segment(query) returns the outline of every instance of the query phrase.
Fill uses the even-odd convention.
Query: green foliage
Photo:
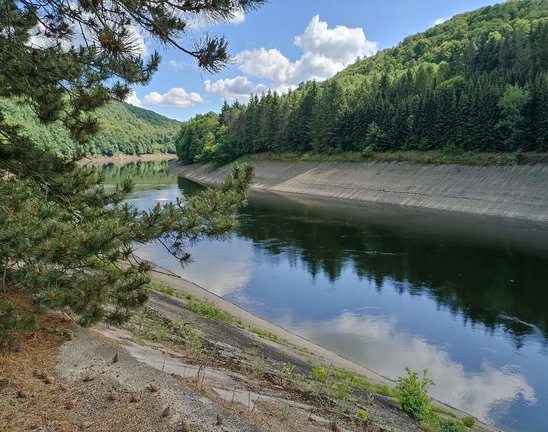
[[[295,365],[288,363],[284,363],[281,368],[278,378],[280,382],[281,385],[287,385],[291,383],[294,377],[293,373],[295,368]]]
[[[462,424],[461,424],[455,420],[449,419],[440,419],[439,422],[439,426],[438,430],[441,432],[463,432],[466,430],[465,429]]]
[[[368,148],[378,151],[386,150],[388,148],[389,144],[387,140],[386,134],[383,132],[375,121],[373,121],[368,125],[364,140],[365,146],[364,150]]]
[[[530,95],[529,91],[523,89],[516,85],[508,85],[505,91],[500,98],[497,105],[501,109],[502,117],[497,126],[507,130],[506,135],[507,137],[505,141],[507,145],[507,150],[514,150],[520,145],[524,132],[524,110],[530,99]]]
[[[105,189],[93,170],[79,167],[73,157],[65,158],[55,153],[108,153],[118,150],[140,153],[163,148],[167,150],[172,122],[146,111],[118,103],[107,103],[127,98],[131,85],[149,83],[160,61],[157,51],[144,59],[135,42],[135,30],[144,32],[165,46],[175,47],[195,58],[202,69],[216,71],[229,60],[226,38],[206,35],[190,49],[185,48],[187,19],[198,16],[218,21],[261,5],[264,0],[163,2],[111,0],[107,9],[92,1],[60,2],[29,0],[7,0],[0,7],[0,128],[0,267],[2,273],[2,290],[0,294],[0,348],[10,348],[10,332],[33,325],[42,310],[60,309],[74,316],[81,325],[89,325],[104,318],[117,322],[128,320],[133,311],[145,302],[149,265],[134,256],[134,246],[156,240],[184,263],[190,261],[187,245],[204,238],[223,238],[236,224],[235,212],[246,201],[246,192],[254,170],[249,166],[237,165],[220,190],[209,190],[184,202],[168,203],[143,212],[124,202],[132,186],[129,178],[113,189]],[[36,128],[30,109],[41,124],[50,124],[52,135],[61,124],[75,144],[63,147],[55,140],[38,143],[44,129]],[[14,107],[14,103],[27,105],[26,111]],[[160,143],[150,138],[151,131],[160,138]],[[19,299],[32,303],[22,308]],[[102,127],[106,135],[97,135]]]
[[[132,154],[171,153],[175,152],[175,137],[180,128],[181,122],[167,118],[153,112],[122,103],[114,101],[96,111],[100,132],[90,138],[86,148],[88,154],[110,156],[116,153]],[[40,147],[64,155],[72,155],[80,149],[71,138],[68,132],[61,123],[57,122],[45,125],[41,123],[31,109],[20,100],[10,99],[0,99],[0,110],[4,112],[7,123],[22,125],[22,131]]]
[[[475,419],[473,417],[467,416],[462,421],[462,422],[466,427],[471,428],[473,427],[475,423]]]
[[[327,370],[323,368],[313,368],[311,372],[311,377],[314,381],[323,382],[321,383],[326,382],[327,378],[328,378],[329,374]]]
[[[274,92],[251,96],[248,104],[224,105],[220,116],[208,114],[209,123],[205,126],[200,116],[183,124],[182,131],[201,126],[212,141],[202,147],[178,138],[176,145],[180,155],[191,153],[191,157],[180,157],[184,162],[205,161],[224,162],[244,155],[265,152],[302,154],[311,152],[329,155],[363,152],[363,157],[370,158],[371,152],[434,151],[451,148],[466,152],[510,152],[520,148],[526,151],[548,151],[548,2],[541,0],[522,0],[518,2],[507,2],[457,16],[422,33],[408,37],[396,47],[382,51],[371,57],[358,61],[331,79],[321,83],[308,82],[282,96]]]
[[[363,423],[367,421],[369,417],[368,412],[362,409],[358,409],[356,415],[357,413],[358,420]]]
[[[408,377],[398,377],[397,382],[398,398],[403,411],[412,418],[418,421],[422,421],[428,419],[432,414],[431,400],[427,393],[429,387],[433,385],[433,381],[427,377],[427,369],[423,370],[423,378],[419,380],[418,373],[406,368]]]
[[[248,330],[263,339],[272,341],[280,344],[284,344],[286,345],[289,343],[286,339],[279,336],[271,332],[264,330],[256,328],[257,327],[249,326]]]

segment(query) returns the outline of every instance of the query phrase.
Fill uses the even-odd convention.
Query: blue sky
[[[424,30],[457,14],[500,2],[493,0],[272,0],[264,6],[244,16],[239,14],[232,22],[211,26],[197,25],[189,37],[198,36],[203,32],[223,34],[228,38],[230,51],[236,60],[220,73],[213,75],[199,70],[192,59],[175,50],[159,50],[162,56],[161,67],[147,87],[137,87],[128,102],[179,120],[185,120],[196,114],[219,110],[224,99],[246,102],[251,92],[259,93],[269,88],[282,92],[308,79],[324,80],[356,60],[358,56],[363,58],[385,48],[395,46],[407,36]],[[148,53],[156,48],[153,42],[145,39]]]

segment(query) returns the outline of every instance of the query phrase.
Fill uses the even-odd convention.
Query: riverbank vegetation
[[[212,112],[197,116],[183,125],[176,141],[178,158],[184,162],[209,161],[226,162],[247,154],[268,153],[362,154],[365,158],[376,157],[382,152],[439,151],[449,160],[468,152],[518,152],[517,156],[526,151],[545,152],[548,147],[548,3],[538,0],[523,0],[508,2],[459,15],[422,33],[407,38],[396,47],[384,50],[374,56],[357,62],[327,81],[302,83],[298,88],[283,95],[271,91],[261,95],[252,95],[248,103],[224,104],[219,115]]]

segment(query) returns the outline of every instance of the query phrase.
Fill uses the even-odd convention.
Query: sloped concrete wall
[[[260,161],[255,163],[256,174],[252,189],[257,190],[327,197],[469,213],[548,222],[548,166],[539,165],[478,167],[455,165],[424,165],[401,162],[369,162],[365,163],[327,162],[298,162]],[[171,167],[174,173],[205,185],[218,186],[230,170],[230,166],[216,167],[206,164],[184,165],[176,163]]]

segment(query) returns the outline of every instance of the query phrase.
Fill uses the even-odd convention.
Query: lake
[[[155,243],[139,247],[139,255],[182,276],[236,304],[380,374],[393,379],[405,374],[405,366],[419,371],[425,368],[436,384],[429,394],[508,431],[547,431],[548,401],[548,231],[547,225],[510,222],[494,219],[352,203],[255,192],[239,215],[240,225],[227,241],[207,241],[190,248],[194,262],[184,268],[159,245]],[[128,200],[141,209],[197,193],[204,188],[195,183],[169,174],[167,163],[143,163],[120,166],[110,165],[100,168],[107,184],[113,184],[130,174],[137,185]]]

